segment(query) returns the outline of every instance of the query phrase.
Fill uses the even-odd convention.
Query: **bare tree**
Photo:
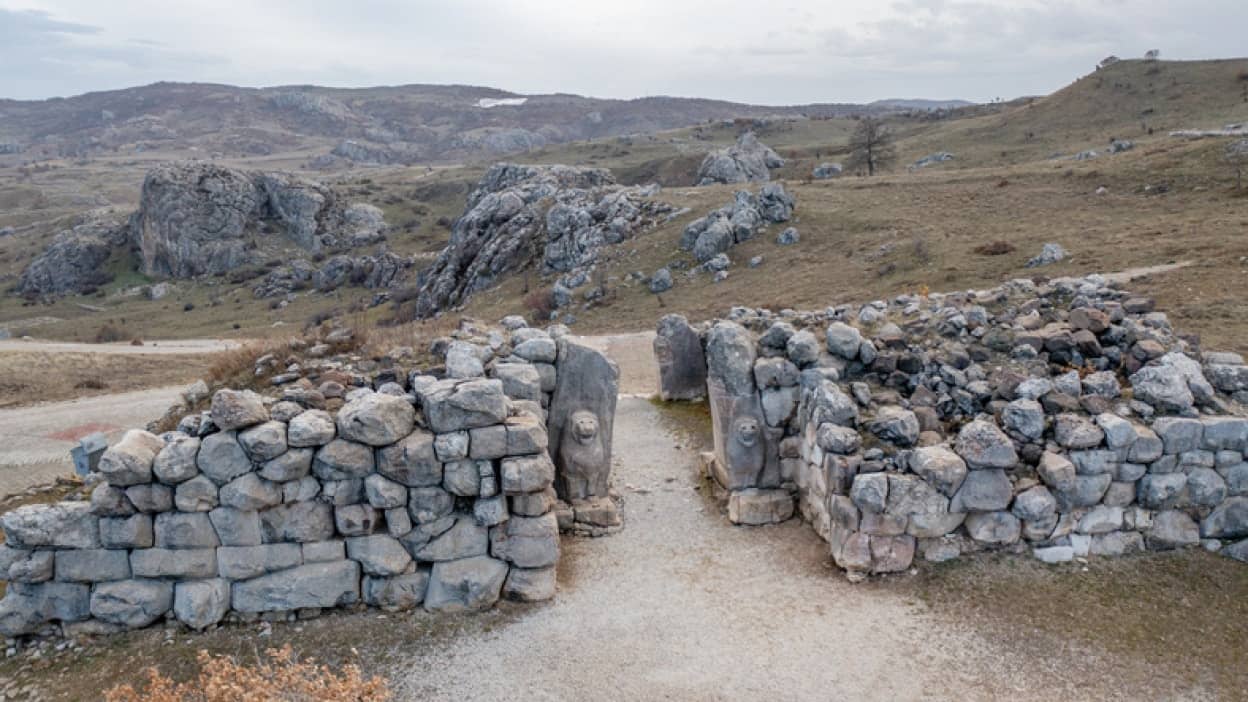
[[[1248,139],[1243,139],[1232,143],[1227,146],[1225,152],[1225,159],[1235,171],[1237,189],[1242,189],[1243,185],[1243,172],[1248,166]]]
[[[877,170],[887,167],[895,160],[892,134],[879,118],[867,116],[860,119],[849,141],[851,153],[850,162],[853,168],[865,167],[869,175],[874,175]]]

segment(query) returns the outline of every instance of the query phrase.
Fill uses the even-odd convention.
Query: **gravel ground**
[[[894,596],[852,586],[832,571],[824,544],[801,522],[756,529],[733,528],[697,488],[692,451],[661,427],[662,414],[647,400],[623,397],[617,412],[614,485],[625,494],[625,531],[602,539],[565,539],[557,600],[490,631],[465,633],[445,645],[418,652],[392,677],[399,699],[674,700],[894,699],[947,698],[966,692],[963,682],[949,675],[949,652],[970,646],[916,614],[916,605]]]

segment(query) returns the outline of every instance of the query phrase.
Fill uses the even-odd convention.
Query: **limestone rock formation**
[[[18,294],[38,296],[82,292],[109,280],[103,266],[115,248],[124,244],[127,237],[127,227],[113,220],[99,219],[85,222],[59,233],[48,247],[32,261],[22,273],[17,286]]]
[[[716,150],[707,155],[700,166],[694,183],[699,186],[717,183],[729,184],[751,182],[761,182],[770,180],[769,169],[782,167],[785,161],[770,148],[758,141],[753,132],[746,132],[740,136],[734,146]]]
[[[342,204],[332,188],[288,174],[247,172],[207,163],[193,162],[161,166],[149,172],[143,185],[139,209],[131,219],[131,239],[141,255],[143,273],[149,275],[182,278],[225,272],[250,262],[249,243],[255,240],[275,241],[279,244],[292,244],[303,251],[315,252],[345,244],[370,243],[379,240],[384,223],[375,207]]]
[[[492,286],[504,274],[535,264],[545,273],[585,271],[594,264],[602,247],[628,239],[674,209],[670,205],[648,199],[655,189],[619,186],[608,170],[562,166],[532,166],[502,163],[492,166],[469,196],[465,213],[455,222],[449,243],[424,275],[416,310],[417,317],[427,317],[465,302],[472,293]]]

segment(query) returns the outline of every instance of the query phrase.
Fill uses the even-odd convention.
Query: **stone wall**
[[[993,290],[923,297],[903,296],[854,309],[844,306],[813,313],[735,308],[727,319],[695,328],[673,315],[661,321],[656,345],[663,397],[687,397],[704,371],[715,433],[715,453],[706,460],[707,471],[724,490],[730,520],[740,524],[770,524],[800,514],[828,544],[831,556],[852,577],[905,570],[919,557],[935,562],[986,549],[1027,551],[1048,562],[1195,545],[1248,561],[1248,419],[1242,417],[1248,371],[1238,354],[1200,352],[1196,340],[1178,336],[1150,301],[1107,286],[1100,276],[1036,284],[1022,279]]]
[[[0,577],[9,583],[0,606],[0,633],[9,636],[37,633],[57,624],[67,632],[110,632],[172,619],[197,630],[222,622],[360,604],[392,609],[467,610],[488,607],[501,597],[526,601],[549,599],[555,595],[560,526],[599,532],[619,527],[619,515],[605,493],[561,503],[554,485],[570,464],[548,437],[566,429],[548,426],[547,417],[566,417],[568,401],[584,411],[586,399],[561,388],[559,367],[569,367],[569,380],[610,396],[610,403],[591,408],[601,427],[595,456],[609,461],[617,370],[599,353],[510,319],[507,332],[467,330],[434,343],[447,364],[403,377],[385,369],[365,387],[335,388],[345,401],[335,414],[324,409],[328,384],[289,383],[275,399],[247,391],[217,390],[209,411],[184,417],[176,431],[160,435],[134,429],[100,457],[90,501],[23,506],[0,517],[7,543],[0,547]]]

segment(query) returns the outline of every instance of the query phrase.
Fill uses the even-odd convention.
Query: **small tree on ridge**
[[[869,176],[875,174],[877,170],[887,167],[895,160],[892,135],[880,119],[868,116],[861,119],[850,138],[849,144],[851,152],[850,164],[856,168],[865,167]]]

